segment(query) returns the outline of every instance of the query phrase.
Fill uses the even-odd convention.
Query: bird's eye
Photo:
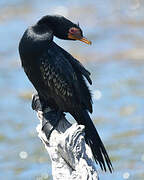
[[[74,33],[75,32],[74,29],[71,29],[71,33]]]
[[[79,29],[74,27],[73,27],[69,29],[69,33],[74,34],[78,33],[79,31]]]

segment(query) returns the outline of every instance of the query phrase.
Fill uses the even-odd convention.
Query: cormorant
[[[78,124],[85,125],[85,136],[87,144],[90,146],[95,160],[100,165],[101,169],[106,171],[106,163],[111,173],[113,168],[111,162],[103,144],[93,123],[88,113],[88,112],[92,113],[92,100],[90,91],[85,81],[84,76],[91,85],[90,73],[86,70],[82,64],[71,55],[59,46],[53,41],[54,36],[55,36],[61,39],[70,40],[79,40],[84,42],[88,44],[92,43],[83,37],[83,33],[79,25],[75,24],[69,20],[62,16],[54,15],[48,15],[43,17],[34,25],[30,27],[25,31],[23,36],[20,41],[19,46],[19,52],[23,68],[26,74],[33,85],[37,91],[40,98],[42,100],[50,107],[60,112],[68,112],[74,117]]]

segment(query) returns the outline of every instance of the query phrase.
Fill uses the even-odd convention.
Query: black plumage
[[[83,37],[82,31],[79,26],[73,23],[67,19],[62,16],[45,16],[37,22],[35,25],[28,28],[25,32],[20,42],[19,47],[19,51],[23,67],[25,72],[37,91],[41,100],[45,102],[45,106],[49,106],[60,112],[69,112],[75,119],[78,123],[85,125],[86,141],[90,146],[94,157],[96,162],[100,164],[102,170],[106,170],[106,163],[111,173],[112,171],[112,165],[109,158],[104,146],[90,117],[88,111],[92,113],[92,101],[91,94],[87,85],[84,78],[85,77],[91,85],[90,73],[84,68],[82,64],[73,57],[67,52],[56,44],[53,40],[54,35],[55,36],[61,39],[74,40],[79,40],[84,42],[90,45],[90,41]]]

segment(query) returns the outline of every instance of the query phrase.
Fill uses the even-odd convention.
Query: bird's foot
[[[49,111],[51,112],[44,113],[43,116],[44,117],[42,123],[42,130],[45,134],[47,138],[48,139],[49,139],[51,134],[53,131],[57,126],[62,117],[63,116],[65,116],[63,115],[65,114],[60,111]]]
[[[60,120],[64,114],[63,112],[54,110],[49,107],[46,106],[43,100],[40,100],[39,96],[38,94],[34,94],[32,97],[32,109],[38,112],[39,111],[43,112],[42,113],[42,118],[41,116],[42,122],[42,130],[45,134],[47,138],[48,139],[49,139],[51,134],[53,131],[57,126]]]
[[[32,97],[32,104],[31,105],[33,110],[38,111],[42,111],[42,104],[39,98],[38,94],[33,94]]]

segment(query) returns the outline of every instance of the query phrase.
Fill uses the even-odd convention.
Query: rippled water
[[[1,14],[0,19],[0,98],[0,119],[1,123],[0,134],[0,179],[6,179],[10,180],[15,179],[52,179],[51,174],[51,164],[48,156],[35,131],[38,120],[35,113],[31,109],[31,103],[29,98],[34,90],[32,86],[27,79],[21,67],[17,49],[19,40],[26,27],[36,22],[42,15],[55,13],[64,15],[76,22],[79,21],[85,35],[93,42],[92,46],[87,46],[79,42],[73,42],[63,41],[55,39],[56,42],[70,52],[76,57],[91,71],[93,81],[92,90],[94,101],[94,111],[92,117],[111,157],[115,171],[113,174],[106,173],[102,173],[98,166],[100,179],[106,180],[111,179],[119,180],[123,179],[140,180],[144,180],[144,98],[144,38],[143,34],[144,30],[144,2],[140,0],[98,0],[90,2],[86,0],[68,1],[63,0],[59,1],[37,0],[0,0],[0,10]]]

